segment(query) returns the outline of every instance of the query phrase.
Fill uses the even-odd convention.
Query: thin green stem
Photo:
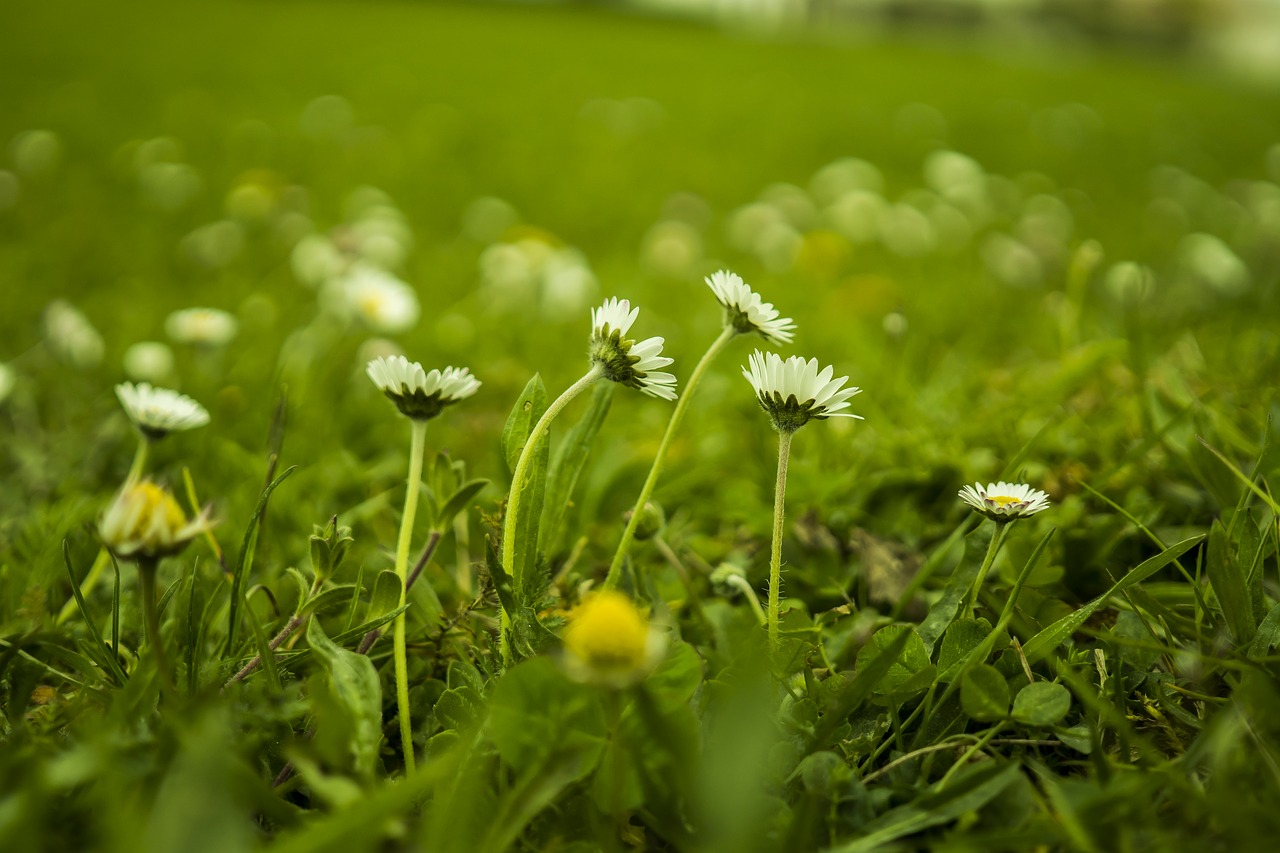
[[[779,450],[775,493],[769,587],[768,596],[768,634],[771,651],[776,655],[779,650],[779,618],[780,596],[781,556],[784,521],[785,489],[792,436],[793,432],[781,431],[779,435]]]
[[[731,325],[727,325],[701,358],[686,383],[682,393],[678,398],[648,475],[642,487],[612,561],[604,585],[604,590],[612,589],[619,580],[621,567],[632,544],[637,526],[642,516],[644,507],[651,497],[662,472],[667,452],[675,434],[683,419],[694,391],[710,364],[738,333]]]
[[[156,595],[156,578],[158,567],[158,561],[150,558],[139,558],[138,563],[140,581],[141,603],[147,642],[154,658],[163,688],[168,693],[174,693],[172,675],[163,646]]]
[[[515,548],[521,504],[521,495],[535,449],[548,429],[551,422],[574,398],[604,376],[599,367],[593,365],[590,371],[567,389],[554,401],[550,404],[532,429],[523,447],[513,473],[503,527],[502,565],[504,572],[511,580],[514,594],[521,590],[521,579],[515,575]],[[501,613],[500,642],[504,663],[509,666],[514,663],[509,637],[512,615],[503,606]]]
[[[996,555],[1002,543],[1008,526],[1008,522],[994,522],[997,528],[993,533],[982,565],[968,596],[966,611],[971,619],[976,606],[979,592],[992,565]]]
[[[409,553],[421,482],[427,421],[412,419],[411,450],[407,483],[407,489],[396,554],[395,571],[401,583],[399,604],[402,608],[406,602]],[[408,683],[406,637],[406,612],[397,615],[394,627],[394,653],[398,715],[406,772],[411,775],[417,767],[414,753]]]
[[[123,487],[136,483],[141,477],[148,459],[152,440],[142,434]],[[81,585],[82,595],[88,596],[98,583],[110,562],[110,558],[105,546],[99,550],[94,562]],[[61,625],[73,616],[78,610],[74,597],[65,603],[57,618],[56,624]]]
[[[744,577],[735,574],[728,577],[726,582],[741,591],[755,614],[760,625],[764,626],[768,624],[768,619],[759,601],[756,591]]]

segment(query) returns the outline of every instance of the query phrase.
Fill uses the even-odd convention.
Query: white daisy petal
[[[171,432],[197,428],[209,423],[209,414],[200,404],[188,397],[170,389],[154,387],[145,383],[123,383],[116,386],[116,394],[126,413],[141,432],[153,439],[161,438]]]
[[[393,356],[389,358],[380,357],[369,362],[366,372],[375,385],[408,417],[418,420],[428,420],[438,415],[446,407],[473,395],[481,384],[467,368],[447,367],[442,371],[437,369],[426,371],[420,363],[408,361],[404,356]]]
[[[966,485],[957,493],[962,501],[977,511],[999,522],[1004,522],[1032,515],[1049,508],[1049,499],[1047,494],[1026,484],[1001,481],[997,483],[988,483],[985,489],[980,482],[972,486]]]
[[[792,342],[795,324],[790,318],[782,318],[771,303],[767,303],[745,283],[741,277],[726,270],[719,270],[704,280],[725,310],[725,324],[739,333],[757,333],[773,344],[786,344]]]
[[[847,376],[832,380],[833,369],[830,365],[820,370],[818,361],[814,359],[808,361],[796,356],[784,360],[776,354],[756,351],[749,356],[749,365],[742,370],[744,376],[752,386],[762,407],[769,414],[778,430],[791,433],[810,420],[819,420],[834,416],[861,419],[858,415],[841,411],[849,406],[847,400],[861,391],[855,387],[844,387]]]
[[[594,367],[608,379],[663,399],[675,399],[675,377],[669,373],[656,371],[673,363],[672,359],[661,355],[665,340],[656,336],[638,342],[625,338],[639,314],[639,308],[632,308],[628,300],[614,298],[605,301],[601,307],[592,310],[592,331],[590,345],[590,357]]]

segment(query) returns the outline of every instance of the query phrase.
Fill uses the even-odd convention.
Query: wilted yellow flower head
[[[178,553],[194,538],[209,529],[211,523],[205,513],[189,521],[168,489],[147,480],[125,485],[101,519],[99,525],[99,533],[105,545],[119,557],[139,557],[157,559]]]
[[[628,686],[642,680],[660,660],[664,647],[661,634],[652,627],[627,596],[613,591],[602,591],[585,600],[570,615],[563,639],[566,653],[566,666],[571,677],[584,682],[619,688]]]

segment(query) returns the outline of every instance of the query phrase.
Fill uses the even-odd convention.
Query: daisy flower
[[[444,408],[473,395],[481,384],[466,368],[446,367],[443,371],[436,369],[427,372],[420,363],[408,361],[404,356],[378,357],[368,363],[367,374],[373,382],[397,407],[401,413],[415,420],[426,421],[439,415]]]
[[[416,293],[408,284],[391,274],[366,263],[356,263],[344,278],[337,280],[343,311],[349,316],[355,316],[371,329],[380,334],[395,334],[407,331],[415,326],[419,320],[420,307]]]
[[[593,327],[589,354],[593,365],[601,371],[604,377],[652,396],[674,401],[676,397],[676,377],[670,373],[657,370],[671,364],[673,359],[661,356],[664,337],[651,337],[638,343],[625,337],[639,314],[639,308],[632,308],[628,300],[611,298],[600,307],[591,310]]]
[[[778,432],[792,433],[810,420],[819,420],[834,416],[862,419],[853,413],[841,411],[849,407],[848,400],[862,390],[854,386],[845,387],[848,376],[833,379],[834,368],[830,366],[820,369],[817,359],[806,360],[796,355],[784,360],[776,354],[756,350],[749,358],[749,367],[743,369],[743,374],[752,386],[762,407],[770,415]]]
[[[189,521],[172,495],[167,489],[147,479],[126,484],[102,517],[99,524],[99,533],[103,542],[111,552],[122,558],[136,557],[153,560],[179,553],[193,539],[210,529],[211,523],[205,512]]]
[[[172,432],[196,428],[209,423],[209,414],[199,403],[184,395],[170,389],[158,388],[145,383],[123,383],[116,386],[116,394],[126,413],[141,432],[149,439],[159,439]]]
[[[958,493],[960,499],[977,511],[998,522],[1003,522],[1032,515],[1049,508],[1049,499],[1047,494],[1028,485],[1001,481],[997,483],[990,483],[984,488],[980,482],[972,486],[966,485]]]
[[[758,333],[771,343],[777,345],[791,343],[796,325],[792,319],[781,317],[772,304],[763,302],[761,296],[752,290],[739,275],[722,269],[704,279],[725,310],[725,325],[731,327],[739,334]]]

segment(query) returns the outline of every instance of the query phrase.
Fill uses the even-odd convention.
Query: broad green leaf
[[[380,571],[375,581],[374,588],[366,615],[366,621],[380,617],[400,606],[400,592],[402,585],[400,578],[393,569],[385,569]]]
[[[484,719],[484,704],[480,695],[471,686],[462,686],[444,691],[438,698],[434,707],[434,711],[437,721],[446,729],[462,731]]]
[[[938,640],[953,621],[976,578],[995,530],[995,524],[981,524],[965,537],[964,554],[948,581],[941,596],[916,630],[930,653]]]
[[[609,411],[616,382],[597,382],[594,388],[590,405],[557,448],[548,469],[546,496],[540,527],[540,548],[544,553],[553,551],[557,546],[574,489],[586,462],[590,450]]]
[[[344,584],[327,588],[306,602],[300,613],[323,613],[343,606],[349,603],[352,596],[356,594],[356,586],[349,584]]]
[[[1070,692],[1063,685],[1052,682],[1038,682],[1028,685],[1019,691],[1014,700],[1012,715],[1015,720],[1027,725],[1038,726],[1052,726],[1060,722],[1070,710],[1071,698]]]
[[[605,739],[605,720],[599,697],[595,691],[570,681],[550,658],[538,657],[524,662],[507,671],[494,687],[491,696],[487,731],[504,761],[520,773],[536,768],[554,754],[584,750],[598,758]]]
[[[888,625],[878,630],[860,651],[857,657],[857,668],[861,669],[885,649],[891,647],[900,636],[906,635],[905,645],[901,653],[872,691],[878,694],[897,694],[904,689],[911,693],[914,686],[908,682],[915,676],[931,666],[927,647],[912,625]]]
[[[1273,647],[1280,643],[1280,604],[1276,604],[1270,611],[1261,623],[1249,648],[1248,655],[1252,660],[1268,655]]]
[[[466,511],[477,495],[487,487],[490,481],[486,479],[475,479],[461,485],[445,502],[434,520],[434,526],[437,532],[444,533],[449,529],[457,515]]]
[[[962,661],[989,636],[992,630],[990,623],[984,618],[978,619],[958,619],[948,626],[943,636],[938,658],[939,680],[945,682],[952,680],[958,673],[949,671]]]
[[[827,704],[814,734],[813,743],[815,747],[825,746],[831,737],[866,700],[903,654],[914,633],[903,631],[890,639],[889,643],[876,651],[874,657],[860,662],[853,678],[836,691]]]
[[[547,403],[547,395],[539,373],[535,373],[526,385],[512,409],[504,426],[501,439],[509,475],[513,473],[528,436],[538,419],[545,410]]]
[[[345,741],[353,769],[364,778],[372,778],[382,736],[382,712],[381,683],[375,667],[369,658],[339,646],[326,636],[317,619],[311,619],[307,631],[307,640],[326,677],[329,699],[346,728],[345,732],[331,732]]]
[[[1004,719],[1008,714],[1011,693],[1005,677],[993,666],[986,664],[978,664],[964,673],[960,695],[962,707],[967,716],[978,722],[994,722]]]
[[[1074,633],[1094,613],[1107,603],[1111,596],[1145,580],[1203,541],[1205,536],[1198,535],[1174,544],[1161,553],[1145,561],[1130,571],[1106,592],[1073,613],[1058,620],[1038,633],[1024,645],[1024,654],[1029,664],[1034,664],[1046,657]]]
[[[510,557],[515,596],[519,605],[535,606],[542,596],[545,582],[538,565],[538,529],[544,503],[550,436],[548,430],[538,441],[531,453],[519,494],[508,494],[507,519],[511,517],[511,505],[518,502],[519,507],[517,528],[514,535],[514,552]],[[531,431],[547,407],[547,396],[539,375],[535,374],[516,403],[504,429],[503,442],[509,465],[514,471]]]

